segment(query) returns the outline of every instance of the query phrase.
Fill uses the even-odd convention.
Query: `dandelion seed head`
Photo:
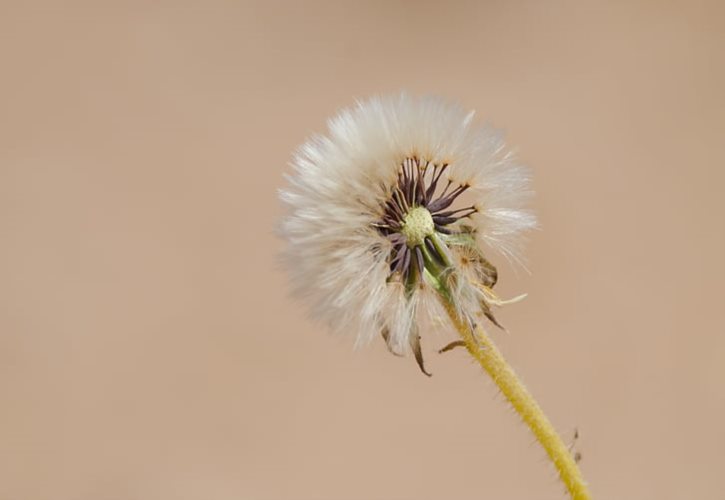
[[[473,113],[440,98],[400,95],[373,98],[342,111],[328,122],[328,134],[311,138],[295,152],[287,187],[279,193],[288,211],[281,222],[281,232],[286,241],[284,257],[295,293],[307,301],[314,315],[329,325],[332,331],[354,335],[360,345],[381,334],[392,351],[401,355],[412,351],[421,366],[419,333],[427,318],[442,315],[436,297],[444,288],[462,315],[473,318],[482,313],[490,318],[491,290],[497,279],[496,269],[487,259],[489,251],[519,262],[522,233],[536,225],[533,215],[523,207],[531,194],[528,173],[506,149],[500,132],[474,124]]]

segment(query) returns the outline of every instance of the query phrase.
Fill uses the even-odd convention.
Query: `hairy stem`
[[[473,326],[466,320],[461,318],[451,303],[442,297],[442,302],[461,337],[468,351],[489,375],[522,419],[529,427],[552,461],[573,500],[589,500],[591,496],[576,462],[549,420],[492,341],[480,326]]]

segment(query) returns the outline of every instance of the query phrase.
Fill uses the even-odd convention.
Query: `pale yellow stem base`
[[[494,381],[506,398],[528,426],[541,444],[554,464],[572,499],[577,500],[589,500],[591,496],[576,462],[545,414],[509,365],[493,342],[480,326],[473,328],[465,321],[461,319],[451,304],[442,301],[450,317],[465,343],[467,349]]]

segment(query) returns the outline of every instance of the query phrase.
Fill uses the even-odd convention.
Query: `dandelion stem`
[[[473,326],[466,320],[460,317],[453,304],[441,295],[442,302],[449,316],[463,340],[468,351],[489,375],[522,419],[529,427],[552,461],[573,500],[590,500],[591,496],[576,462],[547,417],[492,341],[480,326]]]

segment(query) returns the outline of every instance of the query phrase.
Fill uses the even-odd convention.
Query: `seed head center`
[[[435,227],[433,219],[431,214],[427,208],[421,206],[417,206],[408,211],[404,218],[401,232],[406,238],[407,246],[411,248],[424,244],[426,237],[430,236],[434,233]]]

